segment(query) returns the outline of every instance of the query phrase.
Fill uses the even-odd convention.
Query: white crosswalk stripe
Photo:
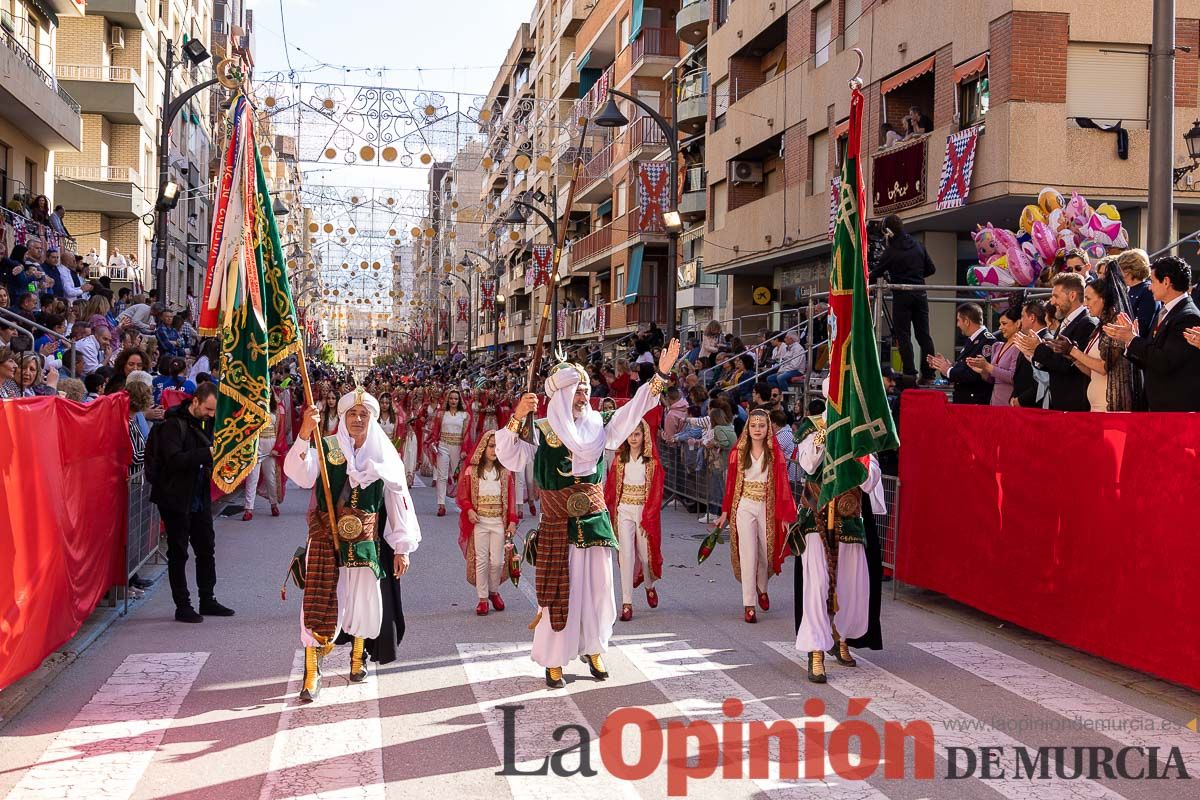
[[[761,722],[769,724],[779,721],[779,717],[724,671],[730,667],[709,660],[712,650],[699,650],[682,641],[622,641],[618,649],[687,717],[694,720],[704,720],[718,726],[727,720],[721,705],[730,697],[745,704],[739,717],[744,723]],[[841,800],[882,800],[887,796],[866,782],[847,782],[837,777],[827,759],[825,766],[826,780],[801,780],[798,784],[770,779],[753,780],[757,788],[773,800],[801,800],[805,798]],[[773,747],[771,757],[773,777],[778,775],[779,752]],[[818,718],[828,731],[837,722],[827,715]],[[808,718],[798,718],[788,721],[801,731]],[[800,775],[805,768],[800,760]],[[728,781],[731,791],[735,782]],[[747,735],[743,728],[743,742]]]
[[[125,800],[132,795],[208,657],[206,652],[130,654],[8,794],[8,800],[71,800],[85,797],[89,800]]]
[[[1118,700],[1032,665],[982,644],[971,642],[912,642],[913,646],[1070,720],[1079,729],[1088,729],[1128,747],[1157,747],[1165,752],[1173,747],[1179,749],[1191,775],[1200,774],[1200,737],[1182,727]]]
[[[1013,776],[1018,774],[1014,751],[1022,742],[994,728],[982,725],[977,728],[959,725],[962,721],[975,719],[971,715],[878,666],[856,652],[857,668],[840,668],[830,659],[828,686],[849,697],[871,699],[866,712],[895,722],[924,721],[932,726],[937,744],[935,752],[939,758],[946,758],[946,747],[964,747],[979,753],[981,747],[1004,747],[1000,765],[1006,777],[986,781],[987,786],[1011,800],[1071,800],[1104,798],[1114,800],[1123,796],[1098,783],[1087,779],[1069,780],[1054,777],[1034,781]],[[795,650],[794,642],[766,642],[766,644],[797,664],[806,666],[806,659]]]
[[[297,698],[303,682],[303,650],[297,651],[277,734],[274,738],[267,775],[259,800],[289,800],[294,797],[309,800],[381,800],[385,797],[382,758],[382,735],[378,699],[378,684],[375,675],[360,683],[348,681],[350,647],[336,647],[322,665],[323,687],[315,703],[301,704]]]
[[[553,731],[566,724],[579,725],[589,730],[591,738],[590,758],[592,767],[599,771],[594,778],[560,777],[551,772],[545,775],[506,775],[510,792],[515,800],[558,800],[562,798],[608,800],[615,798],[638,798],[638,794],[629,782],[617,779],[601,768],[597,734],[590,726],[568,691],[546,689],[538,666],[529,660],[530,643],[499,642],[495,643],[459,643],[458,648],[463,665],[498,758],[503,762],[505,745],[503,712],[497,706],[523,706],[513,727],[517,767],[524,773],[541,766],[543,759],[556,749],[565,748],[579,741],[574,733],[568,733],[562,742],[554,742]],[[567,770],[576,768],[579,759],[573,754],[564,765]]]

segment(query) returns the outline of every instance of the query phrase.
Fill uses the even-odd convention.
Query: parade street
[[[413,489],[424,538],[403,584],[407,630],[397,662],[352,685],[346,679],[348,647],[325,660],[326,688],[313,705],[296,703],[303,662],[297,640],[299,591],[280,603],[279,583],[294,548],[302,542],[308,493],[291,487],[279,517],[217,519],[218,599],[237,610],[235,617],[182,628],[174,619],[165,574],[126,618],[121,620],[0,731],[0,798],[253,800],[255,798],[662,798],[681,785],[691,798],[1178,798],[1187,795],[1170,752],[1193,778],[1200,771],[1200,736],[1189,729],[1188,694],[902,587],[896,600],[885,583],[883,651],[855,651],[860,666],[847,669],[828,659],[829,682],[821,687],[805,681],[803,660],[793,649],[791,560],[770,584],[771,610],[750,626],[743,620],[726,544],[701,567],[695,566],[698,541],[707,530],[692,514],[664,512],[664,579],[659,584],[661,606],[649,611],[641,590],[635,592],[635,619],[616,625],[607,682],[598,682],[577,662],[566,667],[567,690],[546,689],[541,669],[530,661],[532,569],[527,567],[519,589],[505,585],[506,610],[478,618],[456,541],[458,517],[433,515],[434,497],[430,488]],[[914,779],[913,745],[907,747],[904,778],[888,779],[884,772],[898,767],[877,754],[868,781],[846,781],[827,762],[825,780],[776,781],[776,764],[768,777],[684,779],[682,763],[643,746],[638,751],[636,726],[624,730],[624,763],[645,759],[644,778],[623,781],[608,768],[596,734],[617,707],[642,707],[666,727],[668,721],[711,721],[726,743],[751,722],[789,721],[823,727],[828,742],[851,714],[877,732],[866,751],[876,750],[886,722],[928,721],[934,734],[933,779]],[[1064,775],[1029,780],[1020,762],[1065,747]],[[1142,779],[1088,774],[1090,754],[1108,748],[1114,771],[1117,754],[1127,752],[1126,774],[1142,771]],[[507,738],[515,764],[509,772],[535,772],[554,751],[574,748],[543,775],[499,775]],[[580,769],[580,727],[595,776],[560,777]],[[1072,779],[1075,752],[1083,753],[1083,774]],[[736,718],[727,716],[730,698],[741,702]],[[1167,770],[1168,780],[1149,780],[1149,773]],[[982,748],[994,748],[988,773]],[[1148,748],[1159,748],[1152,768]]]

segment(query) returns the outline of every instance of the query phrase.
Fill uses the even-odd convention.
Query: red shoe
[[[271,516],[276,517],[280,515],[280,511],[278,505],[272,502],[271,507]]]
[[[632,588],[637,589],[644,581],[644,575],[636,575]]]
[[[536,516],[538,512],[535,504],[532,499],[528,501],[528,506],[530,510],[531,515]]]
[[[658,607],[659,601],[658,595],[656,589],[652,588],[647,588],[646,593],[647,602],[650,608],[654,609]]]
[[[496,611],[505,611],[505,605],[501,597],[498,592],[491,592],[489,595],[492,605]]]
[[[444,517],[446,514],[446,510],[444,505],[439,505],[436,516],[440,517]]]
[[[486,616],[489,611],[488,604],[488,600],[480,600],[477,605],[475,611],[478,616]]]
[[[253,512],[248,510],[243,513],[242,517],[242,521],[251,521],[253,518]]]
[[[770,606],[769,595],[765,592],[760,592],[758,595],[758,603],[761,609],[765,611],[769,610]]]
[[[631,604],[623,604],[619,619],[623,622],[631,621],[633,617],[633,608]]]
[[[753,624],[757,622],[756,612],[753,607],[745,607],[744,614],[745,622]]]

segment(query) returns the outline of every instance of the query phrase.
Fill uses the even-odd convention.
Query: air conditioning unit
[[[730,166],[731,181],[735,184],[757,184],[763,182],[763,164],[751,161],[731,161]]]
[[[110,33],[110,49],[125,49],[125,30],[119,26],[113,26]]]

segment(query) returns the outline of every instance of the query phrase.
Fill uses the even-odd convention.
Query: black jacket
[[[1021,407],[1031,408],[1040,407],[1037,396],[1038,392],[1038,384],[1034,375],[1033,367],[1029,359],[1022,354],[1018,357],[1013,379],[1013,396]],[[1043,339],[1052,338],[1047,328],[1043,328],[1037,335]]]
[[[213,463],[212,454],[212,441],[207,425],[192,415],[189,410],[190,403],[182,403],[169,410],[162,421],[154,427],[147,443],[147,454],[152,453],[157,465],[158,477],[152,487],[151,500],[162,509],[178,512],[188,512],[198,491],[201,508],[207,511],[211,506],[209,487]]]
[[[1049,373],[1050,409],[1064,411],[1089,411],[1091,407],[1087,395],[1090,376],[1078,369],[1069,355],[1056,353],[1046,344],[1040,344],[1034,352],[1034,366]],[[1090,316],[1085,310],[1061,330],[1057,338],[1067,338],[1081,350],[1086,350],[1092,335],[1099,324],[1098,318]]]
[[[1185,296],[1167,315],[1155,332],[1152,327],[1150,334],[1137,336],[1129,343],[1126,354],[1130,361],[1143,369],[1149,411],[1200,411],[1200,350],[1186,342],[1183,332],[1188,328],[1200,326],[1200,310],[1189,296]]]
[[[870,272],[869,279],[873,283],[881,276],[886,278],[889,282],[897,284],[924,284],[926,278],[935,274],[936,268],[923,246],[906,232],[894,237],[885,249],[877,267]]]
[[[956,404],[970,404],[989,405],[994,386],[967,365],[966,360],[973,357],[982,357],[990,361],[992,349],[998,343],[993,334],[985,328],[981,328],[977,336],[972,340],[968,339],[947,377],[954,385],[952,402]]]

